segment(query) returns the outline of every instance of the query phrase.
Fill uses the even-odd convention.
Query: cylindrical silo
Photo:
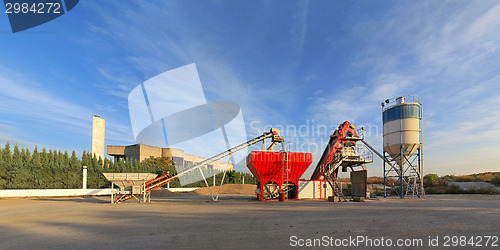
[[[383,148],[396,163],[400,165],[405,163],[409,158],[421,145],[422,119],[422,106],[417,96],[404,96],[386,100],[383,104]],[[401,155],[404,155],[403,159],[401,159]]]
[[[382,103],[383,121],[383,144],[384,156],[391,167],[387,168],[384,160],[384,197],[387,197],[387,184],[391,188],[391,192],[395,192],[400,198],[404,198],[408,194],[412,194],[417,197],[421,198],[424,194],[422,178],[423,171],[422,142],[422,105],[418,96],[403,96],[386,100]]]

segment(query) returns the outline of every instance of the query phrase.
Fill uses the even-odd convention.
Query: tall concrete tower
[[[100,116],[94,115],[93,118],[92,140],[92,154],[102,158],[103,160],[105,157],[105,119],[98,117]]]

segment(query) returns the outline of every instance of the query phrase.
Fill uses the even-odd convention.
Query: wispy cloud
[[[309,5],[309,1],[297,1],[297,12],[294,16],[294,23],[290,31],[291,35],[294,37],[299,63],[303,53],[307,34],[307,22]]]
[[[97,28],[94,23],[88,27],[90,37],[99,36],[105,31],[113,38],[113,42],[129,53],[122,55],[127,66],[138,71],[144,76],[144,80],[134,79],[137,83],[131,83],[123,70],[110,73],[108,69],[100,68],[99,71],[105,79],[114,83],[110,85],[102,84],[106,91],[117,96],[125,96],[131,85],[136,86],[146,79],[171,69],[191,63],[196,63],[207,98],[213,100],[225,100],[237,102],[241,107],[247,124],[252,121],[262,121],[262,124],[272,123],[286,123],[286,118],[283,111],[292,102],[294,95],[289,81],[285,80],[279,83],[274,82],[268,84],[259,82],[251,82],[241,76],[244,72],[234,66],[242,60],[238,56],[231,56],[230,51],[238,51],[237,47],[226,48],[225,53],[213,53],[225,45],[216,43],[217,34],[205,33],[203,38],[193,37],[186,24],[191,22],[180,15],[176,4],[162,3],[160,7],[155,5],[142,6],[133,13],[126,10],[131,6],[113,5],[113,9],[120,10],[118,15],[102,17],[101,26]],[[304,44],[307,21],[307,2],[301,2],[301,7],[297,15],[293,33],[296,37],[297,47],[302,48]],[[89,3],[88,8],[99,13],[110,6],[95,6]],[[220,27],[210,27],[215,30]],[[142,18],[146,14],[148,19]],[[252,135],[253,131],[247,131]]]
[[[92,116],[92,112],[83,106],[74,103],[50,92],[48,88],[37,82],[31,80],[22,75],[17,73],[0,65],[0,83],[2,87],[0,90],[0,101],[5,104],[0,106],[2,113],[20,117],[30,117],[33,121],[42,120],[50,120],[60,122],[78,129],[87,128],[84,121]]]
[[[131,133],[130,126],[124,126],[117,123],[114,115],[116,107],[97,103],[93,105],[86,105],[77,100],[71,100],[53,92],[49,85],[38,82],[3,66],[0,66],[0,102],[4,104],[0,106],[0,112],[4,117],[9,117],[9,122],[0,121],[0,142],[8,142],[32,149],[36,145],[47,148],[60,147],[69,150],[85,148],[90,150],[90,139],[92,127],[91,119],[94,114],[99,113],[107,118],[107,140],[114,142],[133,142],[132,136],[126,137]],[[29,136],[40,133],[51,134],[55,137],[68,136],[72,138],[89,138],[87,145],[68,143],[64,145],[54,141],[52,145],[45,142],[37,141]]]
[[[352,63],[353,69],[367,76],[367,84],[358,84],[346,89],[340,90],[318,99],[316,106],[322,107],[318,110],[309,110],[316,117],[325,117],[325,121],[351,120],[379,124],[381,113],[379,103],[387,98],[408,94],[419,94],[424,104],[424,121],[427,171],[442,173],[450,172],[461,173],[473,172],[469,168],[473,161],[469,160],[459,161],[442,166],[442,159],[461,158],[467,151],[465,145],[479,145],[486,142],[494,147],[480,146],[484,151],[494,155],[498,148],[499,125],[500,121],[498,111],[500,94],[498,85],[500,81],[498,42],[500,38],[500,4],[493,2],[476,2],[465,5],[455,5],[453,1],[445,4],[425,1],[397,6],[386,19],[372,24],[362,23],[353,30],[366,39],[366,47],[357,55]],[[475,171],[494,170],[494,160],[489,164],[478,167]],[[443,8],[447,9],[446,15],[442,15]],[[418,14],[418,18],[411,17]]]

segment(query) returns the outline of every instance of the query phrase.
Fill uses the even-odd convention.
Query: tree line
[[[44,148],[40,151],[36,146],[32,152],[28,149],[23,148],[21,149],[16,145],[12,148],[8,142],[4,147],[0,147],[0,189],[69,189],[82,188],[82,166],[87,166],[87,188],[106,188],[111,186],[102,173],[111,172],[146,173],[154,173],[160,175],[165,174],[168,170],[170,174],[176,174],[174,163],[170,158],[166,157],[154,158],[152,157],[142,162],[119,159],[112,161],[108,159],[102,159],[87,151],[83,151],[82,156],[78,157],[74,149],[70,155],[67,151],[47,150]],[[235,183],[241,183],[244,175],[245,183],[256,184],[256,180],[251,174],[232,171],[227,173],[224,179],[224,184]],[[205,186],[205,180],[187,185],[187,187],[196,187]],[[178,180],[174,179],[170,184],[170,187],[179,187],[181,186]],[[222,172],[216,176],[216,184],[220,183],[222,176]],[[209,185],[213,185],[213,179],[211,176],[207,181]]]

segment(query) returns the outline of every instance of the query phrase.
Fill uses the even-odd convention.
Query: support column
[[[387,196],[387,191],[385,190],[387,190],[386,186],[387,178],[386,166],[386,162],[384,160],[383,162],[384,178],[384,198],[388,197]],[[384,155],[383,155],[385,158],[385,152],[384,150]]]
[[[83,166],[83,172],[82,185],[82,189],[87,189],[87,166]]]
[[[404,171],[403,162],[404,164],[403,155],[403,149],[401,145],[400,147],[400,178],[400,198],[402,199],[404,198],[404,194],[403,187],[404,189],[403,178],[403,169]]]

